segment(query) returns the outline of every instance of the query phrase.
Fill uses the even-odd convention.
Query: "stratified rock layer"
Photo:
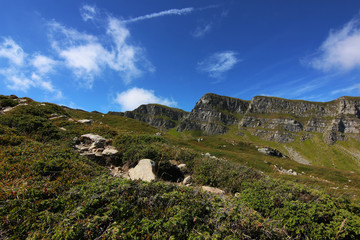
[[[322,133],[324,141],[329,144],[333,144],[337,141],[342,140],[346,140],[346,134],[356,134],[360,133],[360,97],[342,97],[330,102],[313,102],[298,100],[289,100],[275,97],[257,96],[250,101],[207,93],[196,104],[190,113],[185,112],[181,110],[154,104],[143,105],[133,111],[122,113],[111,113],[136,119],[145,122],[162,130],[176,127],[177,131],[190,131],[195,130],[199,131],[203,134],[209,135],[224,134],[233,126],[238,126],[239,134],[243,130],[247,130],[252,134],[265,140],[283,143],[294,142],[299,135],[302,141],[311,138],[310,133],[315,132]]]

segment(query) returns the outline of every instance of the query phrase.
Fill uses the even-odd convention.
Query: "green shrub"
[[[18,102],[14,100],[10,99],[1,99],[0,102],[0,108],[10,107],[14,107],[14,106],[18,105]]]

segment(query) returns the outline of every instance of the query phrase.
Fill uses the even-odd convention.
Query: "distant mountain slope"
[[[266,140],[283,143],[295,141],[299,134],[316,132],[324,134],[324,141],[329,144],[333,144],[338,140],[346,140],[346,134],[360,134],[360,97],[342,97],[330,102],[311,102],[299,100],[289,100],[275,97],[257,96],[249,101],[208,93],[203,96],[196,104],[194,108],[190,113],[177,109],[155,104],[143,105],[133,111],[123,113],[109,112],[109,114],[114,114],[137,119],[164,130],[176,127],[178,131],[200,130],[204,134],[209,135],[224,134],[229,130],[231,126],[238,125],[239,132],[245,128],[251,131],[252,134]]]

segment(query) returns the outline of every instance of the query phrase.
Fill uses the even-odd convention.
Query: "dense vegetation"
[[[1,96],[1,108],[17,106],[0,117],[0,238],[7,239],[307,239],[360,239],[360,206],[346,197],[338,197],[292,182],[268,177],[259,171],[234,161],[207,156],[183,146],[174,145],[173,139],[166,136],[155,136],[156,130],[134,120],[119,117],[66,109],[53,104],[39,104],[28,99],[27,105],[18,105],[17,98]],[[119,150],[123,165],[134,166],[141,158],[149,158],[155,161],[162,179],[176,181],[176,179],[166,176],[174,170],[168,160],[176,160],[187,165],[187,173],[192,175],[194,182],[192,187],[181,186],[171,183],[160,181],[148,183],[117,178],[110,176],[107,169],[91,161],[74,150],[73,138],[89,132],[113,139],[113,144]],[[221,188],[226,191],[226,195],[222,196],[213,195],[202,191],[198,186],[205,185]],[[90,125],[68,120],[91,116],[95,121]],[[236,147],[245,150],[248,146],[244,145]]]

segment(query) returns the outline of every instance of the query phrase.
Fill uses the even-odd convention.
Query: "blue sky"
[[[284,98],[314,101],[329,101],[345,95],[360,96],[360,1],[344,0],[246,0],[242,1],[232,0],[174,0],[170,1],[158,0],[77,1],[69,0],[56,1],[40,0],[13,0],[1,2],[0,13],[0,94],[26,96],[38,101],[46,101],[91,111],[95,110],[103,112],[132,110],[141,104],[158,103],[190,111],[202,95],[209,92],[248,100],[257,95],[275,96]]]

